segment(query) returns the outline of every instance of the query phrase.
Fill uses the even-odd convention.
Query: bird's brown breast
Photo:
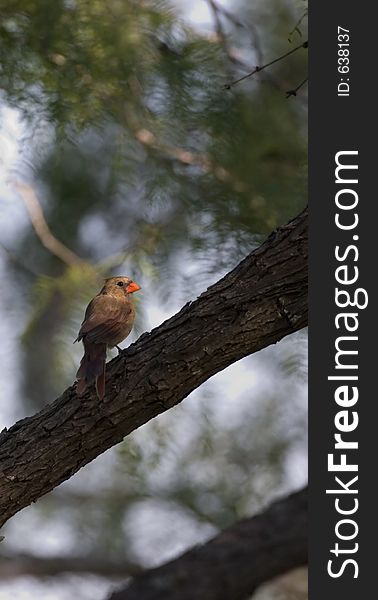
[[[117,295],[106,293],[99,293],[90,303],[87,308],[84,319],[79,333],[78,340],[82,339],[87,342],[100,343],[105,343],[111,348],[123,341],[129,334],[132,328],[135,316],[135,310],[132,301],[124,295]]]

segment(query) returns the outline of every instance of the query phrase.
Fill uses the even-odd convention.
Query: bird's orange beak
[[[126,290],[128,293],[132,293],[137,291],[141,289],[141,288],[136,282],[132,282],[127,286]]]

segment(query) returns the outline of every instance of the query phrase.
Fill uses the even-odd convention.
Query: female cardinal
[[[106,349],[115,347],[127,337],[131,331],[135,316],[135,312],[131,294],[141,289],[139,285],[127,277],[113,277],[105,280],[105,285],[89,304],[85,313],[85,317],[75,341],[83,340],[84,350],[84,355],[82,359],[76,376],[78,380],[77,385],[77,392],[80,397],[92,381],[96,380],[96,390],[100,401],[105,395],[105,371]]]

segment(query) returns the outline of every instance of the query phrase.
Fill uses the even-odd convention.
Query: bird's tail
[[[79,396],[83,395],[88,385],[96,379],[96,388],[97,394],[100,400],[105,396],[105,372],[106,350],[106,344],[102,343],[84,343],[84,355],[82,359],[76,375],[78,381],[76,390]]]

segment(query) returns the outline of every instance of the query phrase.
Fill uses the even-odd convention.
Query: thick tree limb
[[[128,587],[112,594],[108,600],[193,600],[194,598],[210,600],[242,600],[247,598],[263,583],[295,567],[301,566],[307,563],[307,489],[304,489],[272,505],[265,511],[253,518],[242,520],[224,531],[203,546],[194,548],[178,558],[153,570],[146,571],[134,579]]]
[[[89,573],[107,577],[127,578],[136,576],[144,571],[139,565],[123,561],[116,561],[110,560],[103,556],[99,557],[89,557],[71,556],[67,557],[55,556],[46,557],[44,558],[27,554],[15,554],[13,555],[0,555],[0,578],[2,581],[6,579],[14,579],[23,576],[30,575],[36,577],[53,577],[69,573]]]
[[[148,334],[141,335],[140,339],[107,365],[107,393],[103,401],[99,401],[92,388],[81,398],[77,397],[74,385],[67,389],[60,397],[37,414],[22,420],[0,434],[0,526],[18,511],[51,490],[107,449],[118,443],[128,434],[157,415],[177,404],[210,377],[243,357],[259,350],[304,327],[307,323],[307,210],[295,219],[269,236],[266,242],[248,256],[233,270],[203,293],[197,300],[184,306],[181,311]]]

